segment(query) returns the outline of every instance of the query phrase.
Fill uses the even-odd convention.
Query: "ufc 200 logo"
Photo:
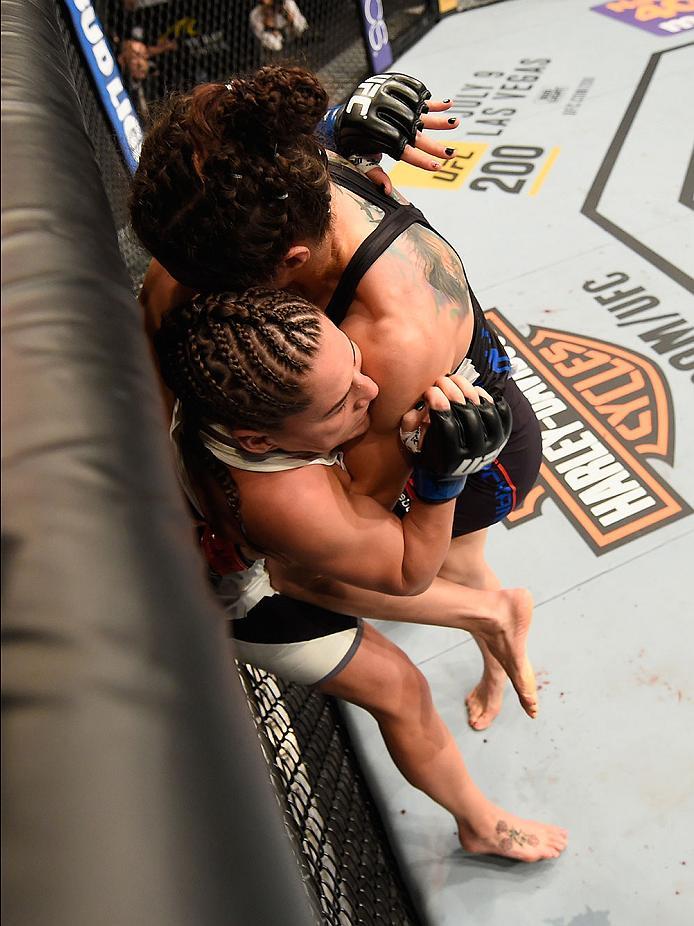
[[[369,43],[374,52],[379,52],[388,42],[389,37],[386,23],[383,17],[383,7],[382,0],[363,0],[364,15],[368,26],[368,37]]]

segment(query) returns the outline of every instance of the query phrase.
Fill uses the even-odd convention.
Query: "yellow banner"
[[[451,12],[457,10],[457,0],[439,0],[438,4],[440,13],[443,14]]]
[[[455,154],[443,161],[440,170],[433,172],[428,172],[400,161],[389,173],[394,186],[404,188],[411,187],[440,189],[445,190],[456,189],[463,185],[483,155],[489,147],[489,143],[476,143],[464,141],[459,142],[446,140],[447,146],[455,149]]]

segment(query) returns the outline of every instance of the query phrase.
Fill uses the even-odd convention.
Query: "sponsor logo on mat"
[[[456,151],[452,156],[442,161],[439,170],[432,172],[423,171],[404,162],[398,162],[389,173],[394,186],[404,188],[423,188],[445,190],[456,190],[467,184],[469,189],[476,192],[491,192],[494,196],[503,193],[517,194],[523,192],[532,196],[538,193],[553,166],[560,151],[559,147],[548,149],[540,146],[504,144],[493,146],[487,143],[460,141],[447,142]]]
[[[538,482],[521,505],[505,521],[509,528],[541,514],[541,504],[548,495],[553,498],[597,556],[690,514],[692,510],[648,463],[647,458],[658,458],[672,465],[674,457],[674,421],[670,391],[658,367],[650,359],[612,343],[536,325],[525,338],[495,309],[486,313],[504,340],[509,354],[517,358],[515,382],[528,399],[542,428],[543,456]]]
[[[595,11],[614,18],[620,21],[662,36],[676,35],[694,29],[694,0],[614,0],[614,2],[603,3],[590,8]]]

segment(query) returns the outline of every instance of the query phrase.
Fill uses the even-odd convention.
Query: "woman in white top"
[[[168,312],[156,340],[162,375],[179,402],[173,431],[184,462],[183,473],[190,499],[218,537],[238,547],[248,563],[260,555],[372,591],[413,598],[392,598],[392,619],[487,630],[491,644],[507,641],[530,620],[530,600],[525,591],[470,591],[439,579],[428,589],[446,554],[456,497],[439,503],[436,487],[424,479],[407,517],[402,521],[372,498],[354,493],[335,449],[368,430],[370,405],[379,389],[362,371],[360,349],[313,305],[289,293],[255,290],[241,297],[209,296]],[[455,815],[462,845],[469,851],[498,854],[527,861],[558,856],[566,844],[566,832],[556,827],[518,818],[490,803],[472,782],[454,740],[434,708],[426,680],[405,654],[367,623],[267,592],[259,601],[251,570],[240,582],[242,594],[251,591],[249,616],[233,622],[239,657],[365,707],[376,717],[391,755],[406,778]],[[479,392],[462,378],[444,377],[424,393],[422,406],[403,417],[404,432],[426,427],[433,410],[446,411],[449,401],[479,403]],[[413,603],[399,611],[395,605],[402,600]],[[534,703],[524,704],[532,716]]]

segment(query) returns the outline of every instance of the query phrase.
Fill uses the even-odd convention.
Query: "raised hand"
[[[408,75],[394,74],[373,75],[358,86],[344,105],[328,112],[320,129],[326,144],[345,156],[357,162],[357,166],[376,183],[383,186],[388,194],[392,191],[392,184],[379,163],[383,153],[425,170],[434,171],[440,168],[442,160],[453,155],[453,149],[425,135],[426,131],[450,131],[459,126],[459,119],[445,115],[452,105],[451,100],[433,101],[427,88],[421,81]]]

